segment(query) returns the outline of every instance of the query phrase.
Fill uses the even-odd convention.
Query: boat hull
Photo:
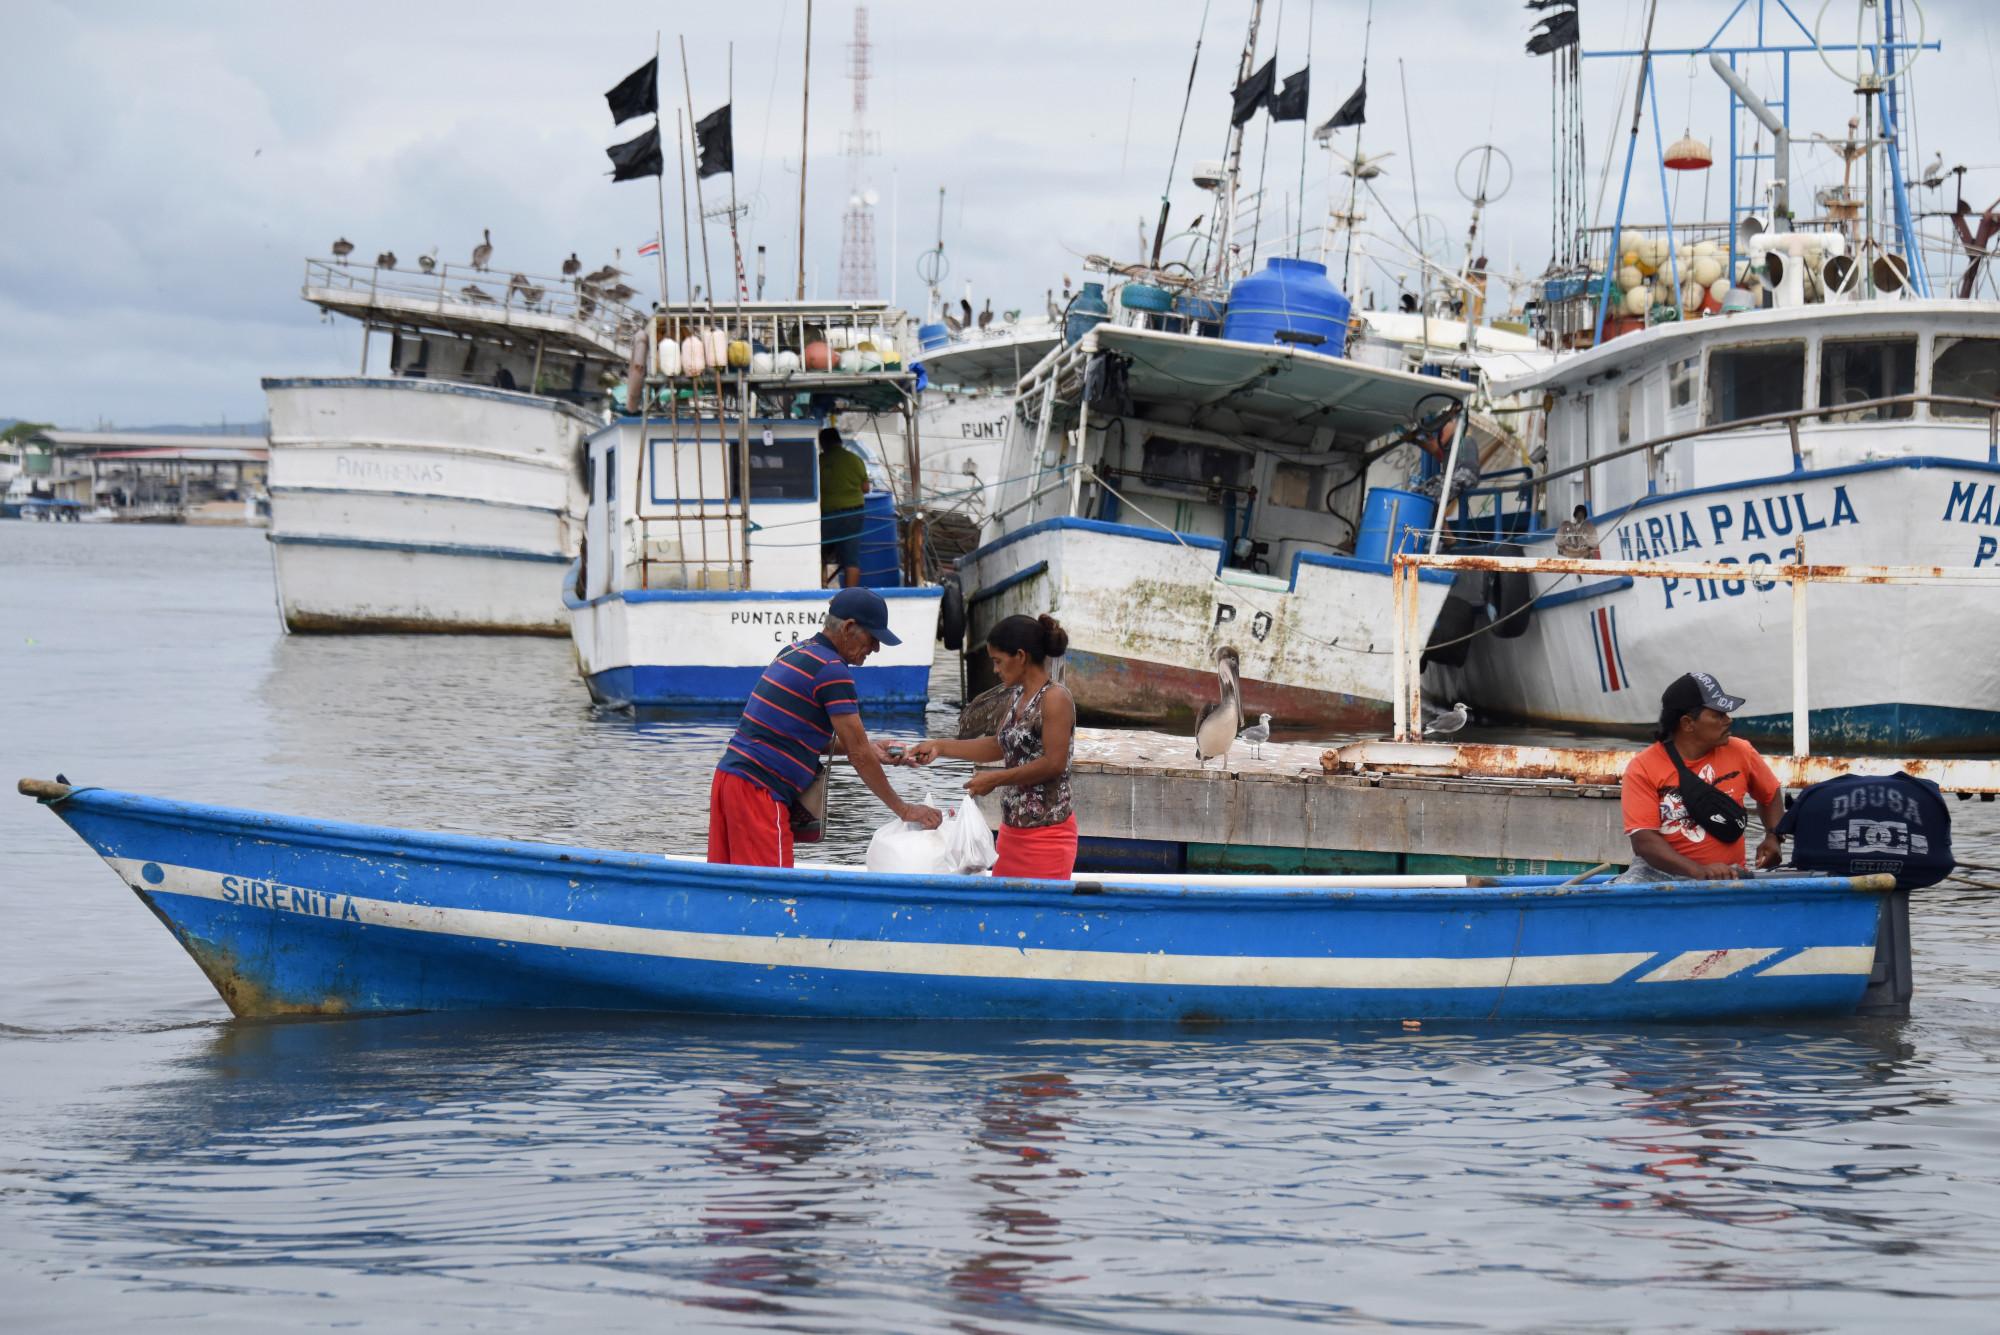
[[[1756,565],[1791,561],[1802,538],[1812,565],[1980,566],[2000,561],[2000,466],[1962,460],[1917,459],[1783,476],[1640,502],[1601,536],[1606,559],[1741,562],[1745,580],[1713,581],[1536,576],[1537,590],[1548,595],[1525,633],[1512,641],[1484,635],[1474,642],[1461,681],[1439,674],[1426,681],[1441,698],[1465,698],[1492,717],[1638,735],[1653,728],[1663,686],[1688,670],[1710,670],[1746,702],[1734,730],[1752,740],[1789,745],[1791,737],[1792,654],[1790,585],[1753,578]],[[2000,750],[2000,619],[1983,607],[1991,591],[1979,588],[1813,584],[1808,590],[1808,698],[1814,750],[1913,754]],[[1555,555],[1546,543],[1528,555]]]
[[[1392,718],[1392,584],[1387,563],[1314,555],[1299,558],[1287,581],[1220,570],[1221,542],[1116,523],[1065,518],[1040,522],[983,546],[961,559],[974,683],[985,684],[984,638],[1005,616],[1056,611],[1071,639],[1062,674],[1086,723],[1190,727],[1201,704],[1216,698],[1215,651],[1224,644],[1237,648],[1246,716],[1269,712],[1280,728],[1346,732],[1385,728]],[[1427,633],[1449,593],[1449,577],[1431,571],[1419,584],[1418,633]]]
[[[271,538],[281,614],[288,629],[300,632],[411,632],[563,634],[567,628],[560,592],[563,567],[575,555],[583,504],[580,470],[581,438],[590,420],[564,402],[532,395],[416,378],[266,379],[271,415]]]
[[[1070,883],[710,866],[695,860],[365,827],[81,789],[54,808],[166,924],[239,1016],[340,1015],[443,1009],[574,1007],[797,1017],[1140,1022],[1557,1019],[1649,1021],[1854,1012],[1869,982],[1883,893],[1828,879],[1673,886],[1562,885],[1553,878],[1436,878],[1417,886],[1342,878],[1139,878]]]
[[[785,645],[818,632],[835,589],[792,591],[629,590],[588,600],[566,597],[580,672],[596,702],[614,708],[740,708],[769,663]],[[921,707],[927,700],[941,588],[880,589],[901,645],[885,646],[852,673],[862,704]]]

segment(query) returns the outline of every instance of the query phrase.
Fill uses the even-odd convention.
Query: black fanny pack
[[[1748,822],[1748,813],[1744,806],[1713,785],[1692,773],[1670,740],[1660,743],[1678,771],[1680,780],[1679,791],[1690,818],[1698,827],[1724,843],[1734,843],[1742,839]]]

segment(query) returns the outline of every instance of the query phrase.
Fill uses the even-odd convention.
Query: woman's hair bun
[[[1037,618],[1043,633],[1044,651],[1047,656],[1060,656],[1065,653],[1069,642],[1069,637],[1058,620],[1048,613],[1043,613]]]

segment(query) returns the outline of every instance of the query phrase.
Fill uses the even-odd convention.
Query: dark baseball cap
[[[889,628],[886,601],[874,590],[863,587],[844,588],[832,598],[829,607],[830,614],[841,619],[851,620],[870,632],[881,644],[889,646],[899,645],[901,641]]]
[[[1700,671],[1680,676],[1667,687],[1662,696],[1662,708],[1687,713],[1694,713],[1705,707],[1726,714],[1732,714],[1743,706],[1744,699],[1726,694],[1712,675]]]

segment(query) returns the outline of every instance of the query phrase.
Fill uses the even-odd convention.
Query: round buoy
[[[832,370],[834,365],[833,354],[827,343],[819,339],[807,344],[804,350],[803,364],[805,370],[813,372],[824,372]]]

